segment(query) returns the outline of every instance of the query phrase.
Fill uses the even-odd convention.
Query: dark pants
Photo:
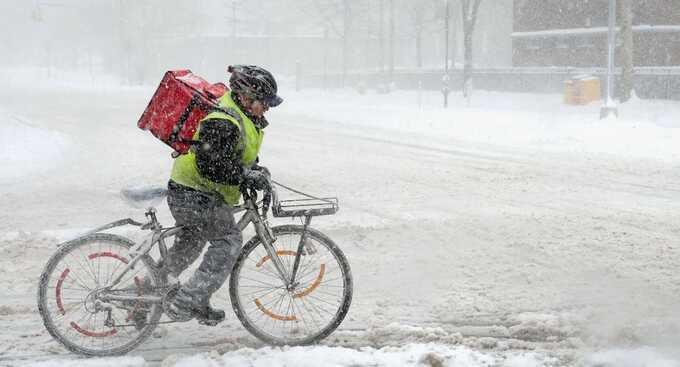
[[[221,197],[217,194],[197,191],[170,181],[168,188],[168,204],[177,226],[184,226],[184,230],[176,237],[174,244],[169,250],[166,266],[167,271],[176,277],[198,258],[207,242],[211,242],[199,267],[186,283],[182,284],[180,291],[190,296],[198,303],[207,304],[212,294],[222,286],[231,271],[242,245],[242,235],[235,222],[231,207],[225,204]]]

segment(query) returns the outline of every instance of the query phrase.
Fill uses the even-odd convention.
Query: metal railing
[[[603,87],[607,68],[599,67],[512,67],[510,68],[478,68],[473,70],[473,81],[475,89],[498,91],[546,93],[562,93],[564,89],[564,82],[580,75],[590,75],[601,78]],[[401,69],[394,72],[391,78],[385,72],[367,71],[356,71],[348,73],[346,80],[346,86],[361,86],[372,90],[383,83],[394,82],[399,89],[408,89],[441,90],[443,70],[407,70]],[[643,98],[680,100],[680,65],[669,67],[638,67],[634,69],[634,85],[637,95]],[[338,88],[341,84],[341,73],[329,73],[325,74],[311,74],[302,77],[301,87],[328,88]],[[452,90],[460,90],[463,80],[463,71],[459,68],[449,70],[449,85]],[[616,84],[621,73],[621,68],[615,68]]]

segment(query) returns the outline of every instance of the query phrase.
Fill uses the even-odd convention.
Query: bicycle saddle
[[[156,206],[167,194],[167,190],[165,187],[157,186],[137,186],[135,187],[127,187],[122,189],[120,193],[122,198],[130,205],[138,208],[143,207]]]

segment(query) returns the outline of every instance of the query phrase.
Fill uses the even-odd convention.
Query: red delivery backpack
[[[223,83],[211,84],[188,70],[167,71],[159,86],[138,122],[138,127],[148,131],[175,150],[174,156],[187,153],[190,149],[194,134],[201,119],[214,109],[218,109],[218,100],[229,90]]]

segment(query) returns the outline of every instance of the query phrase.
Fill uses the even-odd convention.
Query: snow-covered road
[[[338,195],[342,210],[334,217],[315,219],[314,226],[330,235],[349,257],[355,281],[355,296],[347,320],[319,347],[269,349],[250,336],[233,317],[213,329],[191,323],[167,326],[128,358],[110,363],[134,366],[166,360],[165,364],[218,366],[265,365],[326,366],[375,365],[436,365],[437,358],[448,366],[639,365],[636,361],[678,366],[680,280],[676,270],[680,264],[680,167],[665,136],[677,137],[676,129],[638,130],[647,149],[602,150],[596,139],[581,140],[564,126],[536,130],[530,119],[548,118],[552,105],[538,111],[527,96],[515,96],[518,105],[492,105],[488,110],[455,108],[453,120],[467,117],[470,121],[428,122],[450,116],[440,109],[430,114],[403,105],[415,96],[387,102],[381,97],[355,98],[347,92],[331,95],[311,91],[290,96],[280,110],[272,111],[261,159],[278,181],[311,193]],[[10,162],[0,170],[0,297],[0,363],[21,364],[42,361],[64,366],[74,357],[61,348],[43,329],[35,304],[37,278],[55,243],[83,230],[123,217],[140,217],[141,211],[127,207],[117,196],[121,186],[166,182],[172,161],[167,148],[134,126],[153,89],[143,88],[71,89],[17,88],[0,92],[0,151]],[[636,136],[632,127],[610,126],[607,133]],[[525,144],[522,135],[529,131],[541,139],[543,145]],[[228,308],[228,292],[220,290],[215,304]],[[159,207],[162,221],[171,222],[166,206]],[[507,114],[507,125],[485,124],[487,120],[502,121]],[[583,127],[575,113],[569,127]],[[346,111],[335,119],[325,116],[336,110]],[[91,361],[92,365],[109,365],[107,360]],[[524,108],[518,119],[511,114]]]

